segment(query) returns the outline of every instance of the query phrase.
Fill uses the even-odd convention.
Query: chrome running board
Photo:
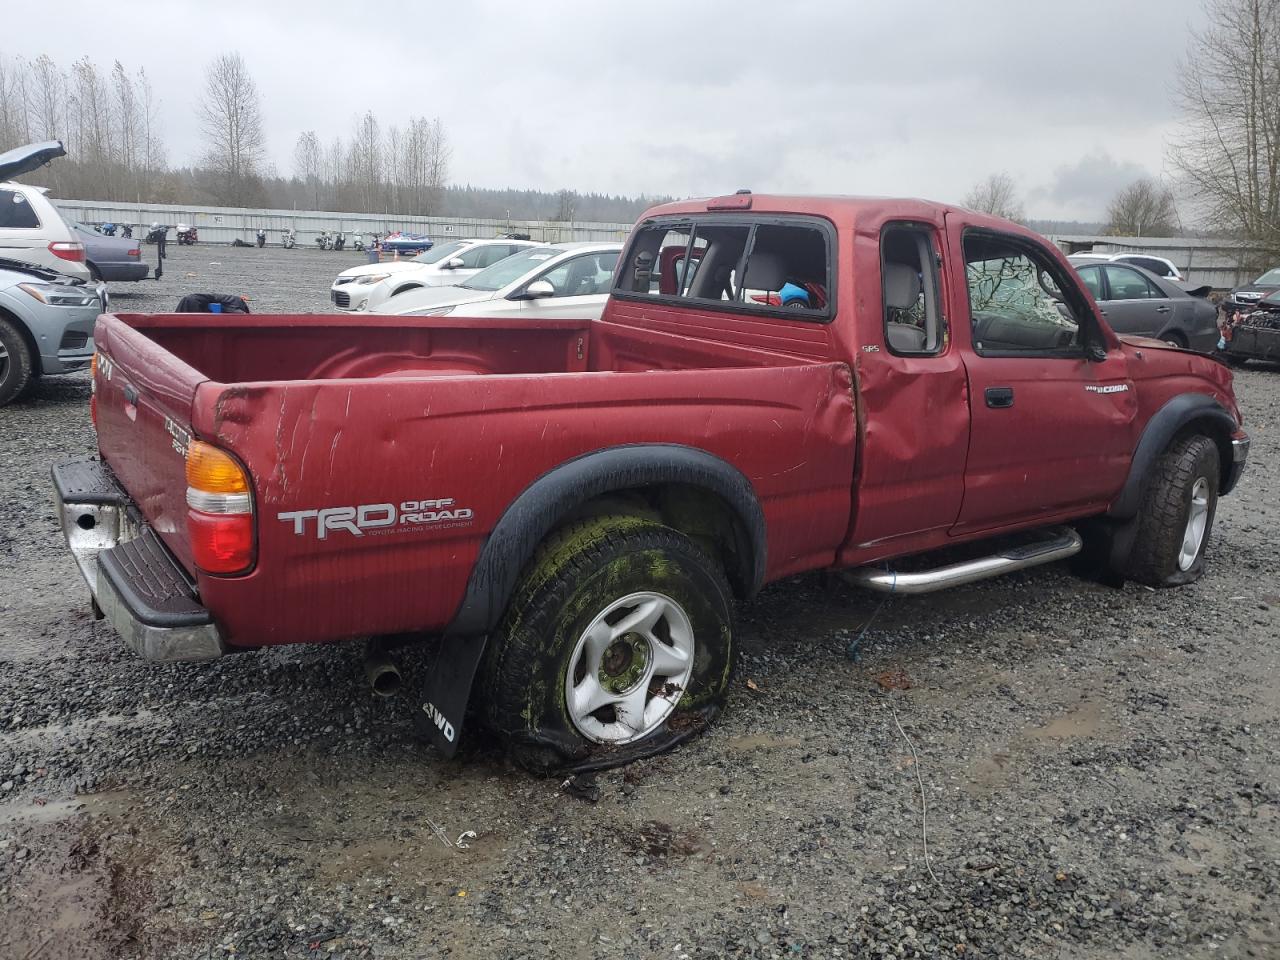
[[[1082,548],[1082,539],[1074,529],[1064,527],[1051,531],[1054,537],[1010,548],[994,555],[919,572],[899,573],[876,567],[860,567],[841,572],[841,576],[853,585],[879,592],[913,595],[929,593],[943,589],[967,584],[1067,558],[1079,553]]]

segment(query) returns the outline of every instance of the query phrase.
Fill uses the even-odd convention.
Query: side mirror
[[[535,280],[526,287],[524,293],[524,299],[531,299],[529,300],[548,298],[555,296],[555,289],[549,281],[543,280]]]
[[[444,265],[446,269],[459,269],[464,268],[465,264],[463,258],[451,258]]]

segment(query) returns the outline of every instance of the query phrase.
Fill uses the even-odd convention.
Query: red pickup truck
[[[655,206],[637,224],[616,267],[611,298],[599,322],[373,316],[104,315],[97,321],[93,403],[99,457],[53,471],[64,531],[99,607],[133,650],[152,660],[195,660],[276,644],[372,638],[371,677],[384,692],[398,679],[388,651],[413,640],[434,643],[434,666],[418,679],[415,711],[445,752],[455,749],[468,703],[534,769],[611,764],[662,749],[700,729],[721,710],[734,662],[733,604],[770,581],[808,570],[835,569],[872,590],[918,593],[1074,555],[1098,575],[1166,587],[1200,575],[1217,499],[1235,486],[1249,449],[1226,366],[1160,342],[1116,337],[1062,255],[1032,231],[970,211],[917,200],[783,197],[743,194]],[[929,552],[968,543],[966,558],[929,559]]]

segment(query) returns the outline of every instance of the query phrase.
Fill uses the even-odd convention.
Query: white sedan
[[[536,244],[530,241],[506,239],[465,239],[440,244],[415,257],[363,265],[341,272],[331,287],[331,299],[339,309],[353,311],[370,310],[397,294],[412,289],[456,284],[511,255]]]
[[[467,317],[508,317],[570,319],[599,319],[612,285],[614,272],[622,247],[621,243],[571,243],[537,246],[514,255],[480,272],[457,286],[414,289],[397,295],[370,312],[381,314],[431,316],[447,315],[455,311]]]

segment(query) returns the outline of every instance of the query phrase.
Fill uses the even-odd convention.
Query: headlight
[[[358,277],[355,281],[356,284],[363,285],[375,284],[387,279],[391,276],[388,272],[383,274],[365,275]]]
[[[453,313],[455,306],[445,306],[413,313],[414,316],[443,316]]]
[[[30,296],[47,305],[73,307],[89,306],[97,303],[99,299],[96,291],[90,288],[52,283],[19,283],[18,287]]]

